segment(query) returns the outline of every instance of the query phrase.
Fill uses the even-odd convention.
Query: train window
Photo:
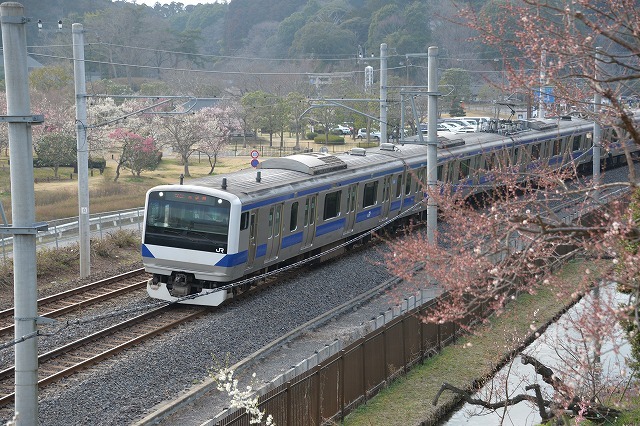
[[[453,182],[454,174],[454,169],[455,163],[454,161],[450,161],[447,165],[447,173],[446,180],[450,182]]]
[[[362,207],[365,208],[375,205],[377,200],[378,180],[373,182],[369,182],[365,184],[363,194],[363,203]]]
[[[438,181],[442,181],[443,179],[442,172],[443,174],[443,166],[441,165],[440,164],[437,168],[437,179]]]
[[[540,144],[533,144],[531,147],[531,159],[534,160],[538,160],[540,157]]]
[[[349,198],[350,196],[350,207],[349,211],[354,212],[356,209],[357,192],[357,188],[356,186],[352,186],[351,188]]]
[[[469,177],[470,169],[470,159],[464,159],[466,160],[461,160],[459,166],[459,170],[458,179],[460,180],[465,179]]]
[[[561,148],[562,140],[558,139],[553,141],[552,155],[555,156],[560,154],[561,152]]]
[[[278,236],[280,233],[281,225],[281,219],[282,207],[281,205],[277,205],[276,207],[275,205],[275,216],[273,234],[274,236]]]
[[[410,194],[412,185],[412,176],[407,172],[405,184],[405,195],[406,195]]]
[[[575,135],[573,136],[572,147],[572,151],[579,151],[580,149],[581,144],[582,140],[582,135]]]
[[[520,147],[515,147],[514,150],[513,159],[513,163],[514,165],[519,164]]]
[[[402,183],[402,175],[398,175],[396,181],[397,186],[396,187],[396,197],[400,197],[401,193]]]
[[[611,129],[610,134],[610,142],[613,143],[617,143],[620,139],[620,137],[617,130],[615,129]]]
[[[315,196],[307,198],[305,205],[304,216],[304,226],[316,223],[315,222],[316,197]]]
[[[290,218],[289,231],[293,231],[297,229],[298,212],[298,208],[299,202],[295,202],[291,205],[291,209],[290,214],[291,214]]]
[[[388,176],[384,178],[383,194],[382,201],[385,202],[389,201],[390,181],[391,177]]]
[[[337,191],[335,192],[326,194],[325,196],[324,205],[323,220],[334,218],[338,216],[340,212],[340,207],[341,195],[342,191]]]
[[[426,187],[427,181],[427,170],[425,168],[418,170],[418,175],[419,183],[421,184],[416,185],[416,190],[415,188],[416,193],[420,192],[424,186],[425,187]]]
[[[498,167],[497,160],[497,156],[495,152],[490,152],[492,153],[487,153],[485,159],[486,169],[488,170],[492,170]]]
[[[243,212],[241,216],[240,226],[240,230],[244,230],[248,228],[249,222],[249,212]]]

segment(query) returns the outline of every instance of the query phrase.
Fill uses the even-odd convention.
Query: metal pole
[[[438,83],[437,73],[438,65],[438,48],[434,46],[430,46],[428,50],[428,124],[427,147],[427,185],[430,193],[435,193],[437,182],[437,139]],[[437,229],[437,206],[435,198],[429,195],[427,202],[427,236],[429,244],[435,244],[435,233]]]
[[[404,95],[401,90],[400,95],[401,100],[400,105],[400,120],[399,139],[400,141],[404,140],[405,134],[404,136],[405,116],[405,99]],[[419,127],[419,122],[418,124],[418,129]]]
[[[383,42],[380,46],[380,134],[380,142],[387,142],[387,44]]]
[[[88,147],[86,133],[86,123],[87,119],[86,102],[83,25],[75,22],[72,27],[74,66],[74,75],[76,102],[77,159],[78,177],[79,234],[80,268],[80,278],[87,278],[90,274],[90,243],[89,220],[89,197],[88,174]]]
[[[7,2],[0,5],[0,14],[4,59],[10,156],[10,169],[12,216],[13,228],[33,229],[35,221],[35,205],[31,125],[25,121],[21,123],[12,118],[30,116],[26,38],[24,8],[20,3]],[[15,412],[19,414],[16,425],[38,425],[37,350],[36,323],[37,317],[36,244],[36,233],[14,232],[14,295],[15,333],[16,339],[25,336],[33,336],[15,345]]]
[[[599,192],[597,188],[600,183],[601,177],[601,168],[600,164],[601,160],[601,147],[602,129],[598,121],[602,100],[602,94],[596,89],[594,96],[594,114],[593,137],[592,172],[593,176],[592,180],[594,188],[593,195],[596,200],[599,196]],[[595,64],[595,86],[598,87],[600,86],[599,80],[602,76],[601,68],[602,64],[602,47],[596,47]]]
[[[546,53],[543,49],[541,56],[540,81],[539,96],[539,104],[537,118],[541,119],[545,118],[545,113],[544,92],[544,88],[546,81]]]

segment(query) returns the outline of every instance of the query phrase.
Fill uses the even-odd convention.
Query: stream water
[[[567,383],[579,376],[567,371],[567,365],[574,367],[579,364],[576,357],[576,343],[585,339],[579,339],[580,331],[574,324],[578,315],[586,310],[592,310],[596,299],[591,292],[547,329],[543,335],[522,352],[534,357],[542,363],[553,369],[556,374]],[[537,407],[527,402],[522,402],[517,405],[495,411],[486,410],[479,406],[466,403],[446,420],[439,424],[448,426],[476,426],[509,425],[526,426],[539,424],[541,420]],[[533,382],[540,385],[544,395],[552,395],[551,387],[542,381],[541,377],[536,375],[532,366],[522,364],[519,356],[510,362],[482,389],[472,397],[493,401],[503,400],[507,394],[511,397],[524,393],[535,395],[532,390],[526,392],[525,387]],[[630,347],[620,326],[615,326],[598,342],[601,346],[601,356],[602,376],[615,383],[626,383],[627,375],[626,360],[630,355]],[[615,291],[616,286],[612,285],[600,290],[598,297],[601,303],[625,303],[628,297]],[[593,356],[593,348],[587,352]],[[596,345],[592,340],[589,344]]]

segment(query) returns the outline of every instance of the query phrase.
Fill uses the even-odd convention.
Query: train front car
[[[142,259],[146,271],[153,274],[147,285],[148,294],[153,298],[190,304],[216,306],[222,303],[227,297],[227,290],[215,291],[216,288],[242,276],[244,269],[242,254],[238,252],[238,233],[229,230],[240,230],[241,202],[234,195],[214,189],[184,185],[166,185],[153,188],[147,192],[142,240]]]

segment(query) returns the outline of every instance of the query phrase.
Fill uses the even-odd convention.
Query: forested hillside
[[[397,55],[426,51],[428,45],[437,44],[454,53],[467,44],[468,31],[447,21],[455,12],[451,0],[439,0],[432,2],[409,0],[234,0],[227,3],[186,6],[179,2],[159,2],[154,8],[120,1],[98,0],[24,0],[25,14],[32,20],[27,28],[28,45],[33,46],[46,45],[59,38],[76,22],[85,24],[88,42],[157,48],[163,47],[167,51],[213,55],[208,61],[215,62],[219,60],[218,55],[275,58],[301,58],[336,59],[377,54],[380,43],[386,42]],[[180,62],[185,59],[144,58],[148,65],[165,64],[169,61]],[[201,59],[189,65],[203,66]],[[58,20],[63,21],[63,30],[58,29]],[[112,56],[118,53],[116,48],[107,53]],[[36,26],[39,19],[42,25],[41,30]]]
[[[254,90],[280,93],[318,91],[308,77],[309,73],[349,73],[348,77],[334,78],[330,87],[343,94],[350,84],[362,85],[365,66],[371,65],[377,68],[379,64],[374,58],[379,56],[381,42],[388,45],[388,67],[406,83],[424,84],[426,59],[411,59],[407,55],[425,53],[429,46],[436,45],[441,49],[441,66],[448,69],[466,65],[463,60],[482,61],[473,65],[483,71],[499,73],[500,63],[492,61],[498,56],[496,51],[486,52],[479,42],[469,41],[474,33],[467,26],[454,24],[458,10],[453,0],[418,1],[414,0],[232,0],[227,3],[202,4],[186,6],[178,2],[158,3],[153,7],[121,1],[97,0],[24,0],[25,14],[30,20],[26,27],[30,56],[47,68],[40,75],[31,73],[34,84],[43,90],[68,84],[72,75],[71,27],[73,23],[83,24],[85,44],[85,67],[91,91],[112,94],[185,92],[202,97],[229,94],[235,97]],[[502,0],[468,0],[465,4],[499,13],[499,8],[485,6]]]

